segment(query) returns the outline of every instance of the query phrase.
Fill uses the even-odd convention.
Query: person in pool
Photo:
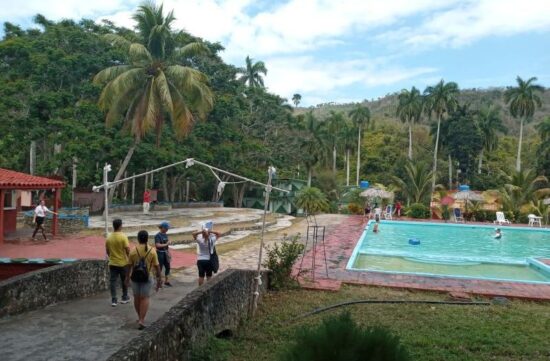
[[[376,216],[376,220],[373,226],[373,231],[374,233],[378,233],[379,231],[379,227],[380,219],[378,215]]]
[[[497,239],[501,239],[502,235],[500,228],[496,228],[494,238]]]

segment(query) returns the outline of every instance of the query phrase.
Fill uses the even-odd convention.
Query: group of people
[[[145,319],[149,306],[150,295],[154,287],[156,292],[163,287],[172,287],[172,283],[169,281],[171,256],[169,247],[171,243],[167,234],[171,224],[164,221],[158,225],[159,231],[154,237],[154,246],[149,245],[149,233],[145,230],[139,231],[137,235],[138,244],[131,250],[128,238],[122,231],[122,219],[115,219],[112,224],[113,232],[107,237],[105,245],[110,275],[109,279],[112,307],[116,307],[119,303],[117,296],[117,284],[120,280],[122,290],[121,305],[131,302],[128,292],[130,285],[132,290],[135,310],[138,316],[138,329],[143,330],[145,326]],[[218,270],[219,264],[215,248],[216,242],[220,237],[220,233],[204,227],[200,231],[194,232],[193,237],[197,244],[197,252],[198,284],[201,285],[212,277],[214,272]],[[164,269],[164,278],[161,276]]]

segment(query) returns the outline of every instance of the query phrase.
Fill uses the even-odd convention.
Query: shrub
[[[430,209],[426,206],[424,204],[418,203],[414,203],[409,207],[407,211],[407,215],[412,218],[423,219],[429,218],[430,216]]]
[[[355,203],[351,203],[349,204],[348,205],[348,209],[351,214],[356,214],[354,215],[363,214],[363,208],[357,204]]]
[[[296,341],[285,349],[278,360],[284,361],[375,361],[404,361],[410,359],[408,353],[400,343],[398,338],[385,329],[376,327],[363,329],[354,322],[349,313],[345,312],[337,316],[325,319],[317,328],[303,328],[297,333]]]
[[[442,213],[442,218],[446,221],[448,221],[450,218],[450,213],[449,206],[445,204],[446,205],[442,205],[442,210],[441,215]]]
[[[262,265],[271,271],[270,285],[274,289],[281,289],[288,288],[296,284],[295,280],[292,277],[292,269],[294,264],[302,253],[304,249],[304,245],[297,242],[300,235],[297,234],[289,239],[285,236],[282,243],[276,244],[272,247],[267,247],[266,259]]]
[[[210,337],[206,342],[202,342],[197,344],[193,344],[190,353],[189,361],[227,361],[229,358],[229,353],[227,350],[227,345],[229,341],[221,339],[214,337]]]

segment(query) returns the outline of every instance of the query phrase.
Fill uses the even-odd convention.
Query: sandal
[[[138,330],[142,330],[146,328],[146,326],[140,323],[138,327]]]

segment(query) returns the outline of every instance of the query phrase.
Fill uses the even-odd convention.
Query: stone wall
[[[58,232],[61,234],[68,234],[77,233],[87,228],[89,221],[89,208],[63,208],[59,210],[58,223]],[[24,224],[34,229],[35,225],[33,222],[34,216],[33,211],[24,212]],[[46,218],[43,226],[46,232],[47,233],[51,233],[51,228],[53,219],[51,214],[48,214]]]
[[[253,291],[256,272],[249,270],[227,270],[202,287],[195,290],[189,294],[169,310],[165,315],[155,322],[108,359],[110,361],[184,361],[189,359],[190,346],[226,330],[234,330],[242,320],[248,317],[253,300]],[[263,274],[262,292],[266,290],[267,280],[267,274]]]
[[[87,296],[106,290],[108,286],[108,282],[106,261],[94,260],[86,260],[72,263],[49,267],[44,269],[16,276],[0,282],[0,317],[16,314],[44,307],[54,303]]]

